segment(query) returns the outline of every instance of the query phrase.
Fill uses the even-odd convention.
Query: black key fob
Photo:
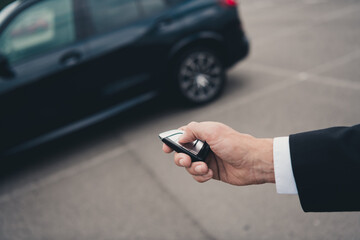
[[[184,153],[190,156],[193,162],[198,161],[205,161],[206,158],[210,150],[210,148],[208,144],[207,143],[200,140],[196,140],[191,143],[181,144],[177,141],[184,132],[181,130],[170,130],[159,134],[159,138],[167,145],[175,151],[179,153]]]

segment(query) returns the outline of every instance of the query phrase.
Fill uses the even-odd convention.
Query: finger
[[[163,144],[162,149],[165,153],[170,153],[174,150],[172,149],[168,146],[165,144]]]
[[[204,175],[208,173],[209,171],[209,169],[206,163],[204,162],[195,162],[191,164],[191,166],[186,168],[186,169],[191,175],[198,176]]]
[[[196,135],[194,131],[194,129],[196,129],[199,123],[195,122],[191,122],[186,126],[181,127],[180,129],[184,131],[184,133],[179,139],[179,143],[186,143],[194,141],[197,139]],[[191,129],[190,127],[191,125]]]
[[[187,155],[183,153],[175,153],[174,160],[175,164],[178,166],[183,167],[187,167],[187,168],[191,166],[191,160],[190,156]]]
[[[211,169],[213,172],[213,176],[211,177],[215,179],[218,180],[220,179],[219,173],[219,170],[218,170],[220,166],[219,165],[213,152],[210,152],[210,153],[206,161],[207,164],[209,169]]]
[[[212,135],[214,126],[212,124],[212,129],[209,128],[209,123],[205,122],[200,123],[196,122],[191,122],[182,130],[184,130],[184,134],[179,138],[179,142],[182,143],[186,143],[194,141],[197,139],[204,141],[208,141],[208,140],[211,136]]]
[[[184,131],[186,127],[187,126],[183,126],[177,129]]]
[[[209,180],[213,177],[213,172],[210,168],[208,172],[206,175],[198,176],[193,176],[193,177],[197,182],[202,183],[203,183]]]

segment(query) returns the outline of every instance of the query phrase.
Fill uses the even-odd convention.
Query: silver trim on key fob
[[[167,144],[171,147],[177,152],[182,152],[187,154],[191,156],[193,161],[204,161],[207,155],[209,150],[209,146],[205,143],[199,140],[196,140],[191,143],[181,144],[177,141],[184,132],[185,131],[180,130],[170,130],[159,134],[160,139],[166,144]]]

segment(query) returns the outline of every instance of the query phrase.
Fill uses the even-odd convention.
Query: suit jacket
[[[308,132],[291,135],[289,139],[292,165],[294,175],[302,208],[306,212],[311,211],[315,212],[334,211],[360,211],[360,124],[352,127],[338,127]]]

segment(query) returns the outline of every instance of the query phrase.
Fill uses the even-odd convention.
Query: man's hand
[[[186,131],[179,140],[180,143],[186,143],[191,142],[197,139],[205,141],[209,144],[212,151],[207,158],[206,162],[191,162],[191,158],[187,155],[182,153],[175,153],[174,160],[176,165],[183,167],[191,174],[196,181],[201,182],[205,182],[212,178],[231,184],[241,186],[246,185],[266,183],[275,183],[273,160],[273,139],[259,139],[246,134],[242,134],[223,124],[215,122],[193,122],[179,129]],[[171,148],[164,144],[163,151],[167,153],[173,152]]]

